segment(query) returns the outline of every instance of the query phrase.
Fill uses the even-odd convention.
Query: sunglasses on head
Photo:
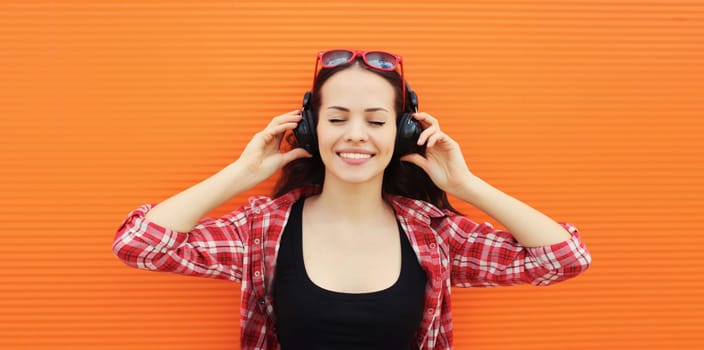
[[[406,94],[406,90],[403,70],[402,57],[398,55],[382,51],[349,50],[345,49],[335,49],[337,50],[320,51],[317,56],[314,73],[313,86],[318,73],[318,64],[321,63],[321,68],[331,68],[349,63],[361,56],[363,62],[369,67],[381,71],[393,71],[400,67],[402,86],[402,95],[403,102],[401,111],[405,110]]]

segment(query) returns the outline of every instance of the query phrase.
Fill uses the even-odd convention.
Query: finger
[[[408,162],[416,165],[422,169],[427,172],[427,159],[420,155],[421,154],[414,153],[401,157],[400,160],[403,161]]]
[[[413,115],[416,120],[420,121],[422,126],[426,128],[432,125],[436,125],[438,124],[437,119],[433,117],[427,113],[423,112],[418,112]]]
[[[303,148],[295,148],[283,154],[282,155],[282,162],[283,162],[282,166],[296,159],[303,158],[309,158],[313,156]]]
[[[268,127],[262,131],[262,136],[263,134],[265,145],[275,139],[279,141],[283,138],[284,133],[288,130],[293,130],[297,126],[297,122],[291,122],[283,124]]]
[[[265,133],[266,132],[273,135],[278,135],[282,134],[286,131],[295,129],[298,124],[297,122],[289,122],[277,125],[265,129]]]
[[[437,132],[437,128],[433,126],[432,126],[422,131],[419,136],[417,144],[419,145],[423,145],[430,136]]]
[[[298,121],[302,118],[301,111],[297,109],[281,115],[274,117],[271,121],[268,126],[278,125],[284,123],[296,121]]]
[[[445,136],[444,134],[439,132],[440,133],[433,134],[433,135],[429,137],[427,145],[428,148],[432,148],[436,143],[443,140]]]
[[[301,120],[302,118],[300,111],[292,111],[292,112],[281,115],[276,117],[272,119],[268,126],[272,126],[290,122],[297,122]]]

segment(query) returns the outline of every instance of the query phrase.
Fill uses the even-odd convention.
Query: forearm
[[[473,205],[492,217],[504,226],[516,239],[521,245],[529,247],[547,246],[570,239],[570,234],[559,224],[544,214],[492,186],[478,177],[471,175],[464,183],[463,188],[455,194],[456,197]]]
[[[182,232],[190,232],[202,217],[234,196],[251,188],[257,183],[243,165],[236,162],[230,164],[212,176],[189,188],[161,202],[150,210],[145,216],[146,219],[159,225],[170,229]]]

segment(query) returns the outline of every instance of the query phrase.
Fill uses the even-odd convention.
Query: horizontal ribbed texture
[[[115,1],[3,2],[0,6],[0,138],[2,164],[0,226],[0,349],[233,349],[239,342],[239,286],[233,283],[128,269],[113,256],[110,248],[116,228],[127,213],[141,203],[160,201],[211,175],[235,159],[251,136],[273,117],[298,107],[304,91],[310,87],[315,52],[329,47],[383,49],[404,55],[406,77],[419,95],[421,109],[439,118],[445,131],[460,143],[472,171],[492,184],[559,220],[576,223],[593,255],[594,265],[584,276],[557,286],[452,290],[456,349],[699,349],[704,347],[701,255],[703,175],[704,5],[701,1],[397,1],[315,2],[169,1]],[[248,195],[271,192],[273,178],[211,213],[218,216],[242,204]],[[469,205],[455,201],[458,208],[476,220],[493,220]]]

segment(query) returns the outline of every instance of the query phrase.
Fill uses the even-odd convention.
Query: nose
[[[350,122],[348,123],[348,127],[346,131],[345,138],[347,141],[354,142],[363,142],[368,140],[367,126],[364,118],[350,118]]]

